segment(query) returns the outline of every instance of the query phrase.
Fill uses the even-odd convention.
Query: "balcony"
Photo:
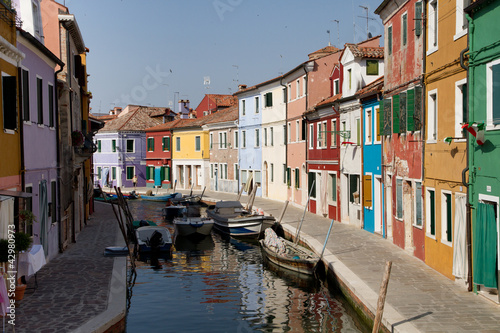
[[[94,144],[92,135],[90,133],[85,135],[78,131],[74,131],[72,134],[72,142],[74,149],[75,155],[75,159],[77,163],[81,163],[90,158],[97,150],[97,146]]]

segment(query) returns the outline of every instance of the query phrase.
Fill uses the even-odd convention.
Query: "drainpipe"
[[[462,182],[467,191],[466,216],[466,245],[468,261],[467,274],[468,291],[471,292],[473,288],[472,252],[472,206],[470,196],[473,192],[466,180],[465,174],[469,171],[469,181],[470,179],[470,173],[469,166],[474,156],[469,157],[470,147],[469,149],[470,140],[469,135],[466,135],[466,167],[462,172]],[[473,91],[473,78],[470,74],[468,66],[465,66],[464,59],[465,53],[469,51],[469,46],[472,46],[472,40],[470,36],[474,29],[474,24],[471,17],[466,13],[466,17],[469,23],[467,37],[467,46],[460,54],[460,64],[462,68],[466,70],[467,74],[468,89],[466,98],[468,110],[466,117],[468,123],[470,120],[470,113],[471,107],[469,103],[470,92]]]
[[[60,185],[61,175],[60,154],[61,156],[60,149],[60,143],[59,130],[60,132],[59,123],[59,97],[55,102],[55,124],[57,127],[56,133],[58,133],[56,137],[57,138],[56,147],[56,157],[58,165],[57,168],[57,177],[58,181],[56,182],[57,192],[57,208],[56,210],[58,215],[56,220],[60,221],[59,222],[58,235],[59,249],[61,253],[63,252],[62,248],[63,248],[62,234],[61,229],[62,224],[61,217],[62,216],[61,211],[60,197],[61,191]],[[57,90],[58,92],[57,85],[58,80],[57,77],[60,72],[61,73],[64,67],[64,64],[62,64],[59,69],[54,74],[54,79],[56,90],[55,88],[54,92],[57,98],[58,95]]]
[[[426,134],[425,127],[426,111],[425,113],[426,105],[426,86],[425,82],[426,64],[426,51],[427,31],[426,27],[427,19],[427,11],[426,11],[428,0],[423,4],[422,13],[422,18],[421,22],[422,26],[422,40],[423,45],[422,49],[423,55],[422,74],[420,84],[422,88],[422,92],[423,96],[421,96],[422,108],[421,120],[422,152],[422,161],[421,170],[422,184],[424,184],[425,178],[425,148]],[[425,257],[425,243],[424,245],[424,259]]]
[[[284,138],[287,138],[287,131],[288,125],[287,127],[288,111],[288,97],[289,99],[287,87],[284,83],[283,85],[283,80],[284,76],[282,75],[280,79],[280,85],[284,87],[286,92],[285,97],[285,119],[284,134]],[[284,139],[285,143],[285,167],[284,171],[287,170],[288,160],[288,146],[287,139]]]

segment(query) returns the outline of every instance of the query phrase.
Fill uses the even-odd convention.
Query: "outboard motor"
[[[152,251],[159,251],[160,248],[163,242],[163,237],[161,233],[155,230],[151,236],[151,237],[149,240],[149,244],[151,248]]]

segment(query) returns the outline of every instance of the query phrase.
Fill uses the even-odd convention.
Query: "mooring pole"
[[[377,306],[377,311],[372,332],[373,333],[377,333],[379,330],[383,314],[388,284],[392,265],[392,261],[387,261],[385,271],[384,277],[381,284]]]

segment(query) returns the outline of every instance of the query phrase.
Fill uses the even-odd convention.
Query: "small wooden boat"
[[[210,234],[214,224],[214,220],[212,218],[204,217],[190,217],[186,216],[184,217],[180,217],[174,218],[173,222],[175,226],[177,234],[181,236],[188,237],[197,237],[201,238],[206,236]]]
[[[140,252],[163,252],[170,251],[172,243],[172,238],[170,232],[166,227],[158,226],[144,226],[136,229],[137,240]]]
[[[265,238],[259,241],[267,259],[278,266],[297,272],[305,274],[312,275],[320,257],[310,250],[302,246],[289,241],[276,235],[276,233],[271,228],[265,229]]]
[[[170,221],[177,217],[182,217],[182,213],[185,208],[185,206],[181,205],[173,205],[162,208],[162,215],[165,220]]]
[[[167,202],[170,199],[172,199],[177,196],[182,195],[179,193],[171,193],[173,194],[155,195],[154,194],[148,195],[140,195],[140,198],[144,200],[155,201]]]
[[[239,201],[219,201],[214,205],[207,208],[206,212],[208,217],[213,218],[216,228],[223,233],[230,236],[241,237],[259,237],[263,230],[272,226],[275,222],[275,218],[272,216],[261,215],[252,213],[244,209]]]
[[[150,220],[134,220],[132,224],[134,229],[136,229],[140,227],[147,226],[156,226],[158,225],[154,222]]]

